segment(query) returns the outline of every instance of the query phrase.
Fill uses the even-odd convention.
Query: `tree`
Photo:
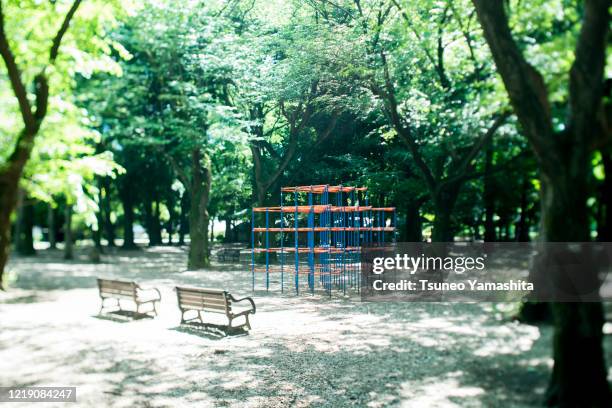
[[[36,135],[39,131],[47,112],[49,93],[49,85],[45,66],[41,72],[35,76],[33,83],[35,91],[35,102],[33,107],[29,99],[27,90],[5,31],[5,19],[3,6],[0,1],[0,52],[14,93],[19,105],[19,109],[23,123],[23,127],[15,143],[14,150],[0,171],[0,288],[2,288],[2,274],[7,261],[10,244],[10,216],[16,204],[18,185],[22,173],[31,153]],[[75,0],[65,16],[64,20],[51,43],[48,63],[53,64],[57,58],[62,40],[69,27],[70,23],[82,0]]]
[[[72,57],[62,58],[60,51],[62,44],[68,40],[77,49],[81,48],[85,53],[89,52],[92,59],[99,55],[106,44],[102,41],[95,45],[82,46],[79,36],[85,36],[89,39],[97,36],[96,24],[90,24],[91,30],[84,30],[74,37],[68,33],[73,20],[84,21],[88,19],[92,21],[108,19],[108,14],[99,14],[92,12],[92,16],[81,18],[76,15],[82,0],[75,0],[67,4],[63,2],[50,2],[39,5],[25,5],[20,2],[0,2],[0,51],[10,86],[18,105],[17,113],[21,119],[21,129],[17,130],[16,121],[9,121],[16,125],[9,130],[17,135],[12,140],[12,144],[6,146],[7,153],[2,152],[3,160],[0,165],[0,288],[2,288],[3,271],[9,255],[10,237],[10,217],[16,204],[19,181],[31,155],[36,138],[44,129],[43,124],[50,110],[50,90],[54,90],[59,94],[70,89],[70,76],[66,68]],[[15,41],[9,38],[10,30],[25,30],[26,26],[33,34]],[[57,19],[58,14],[63,16],[58,27],[50,27],[47,19],[51,17]],[[99,3],[98,7],[114,7],[114,5]],[[21,66],[25,61],[29,61],[24,71]],[[48,42],[48,47],[43,46],[37,42]],[[39,49],[45,49],[45,55],[40,55]]]
[[[541,239],[552,242],[583,242],[591,240],[587,205],[592,149],[603,135],[601,119],[598,115],[603,93],[603,77],[610,20],[609,10],[612,3],[608,0],[585,0],[582,12],[582,25],[576,41],[573,63],[569,72],[569,93],[566,104],[567,114],[562,122],[554,119],[551,99],[542,74],[529,62],[517,44],[510,28],[504,1],[473,0],[485,37],[515,113],[538,162],[541,186]],[[602,345],[603,312],[601,303],[553,303],[552,308],[555,321],[555,332],[553,345],[554,367],[547,393],[547,404],[557,406],[608,406],[611,399]],[[596,280],[596,270],[585,270],[584,274]]]
[[[123,203],[127,246],[132,246],[131,225],[133,221],[134,196],[138,195],[151,245],[161,243],[160,214],[164,208],[173,214],[175,198],[172,187],[177,178],[182,185],[189,202],[189,231],[191,240],[187,266],[192,269],[204,268],[209,265],[209,207],[213,179],[211,155],[217,154],[214,134],[219,127],[229,127],[237,130],[239,124],[232,109],[222,105],[238,58],[229,54],[228,45],[233,49],[236,38],[231,29],[232,23],[219,15],[214,8],[197,3],[183,2],[179,7],[173,2],[161,2],[139,12],[113,33],[113,38],[122,44],[122,50],[114,57],[121,63],[124,75],[119,78],[107,76],[98,78],[89,100],[100,117],[99,130],[107,138],[106,145],[115,146],[120,164],[124,162],[128,173],[120,179],[119,194]],[[142,181],[137,170],[144,168],[153,178]],[[115,97],[108,99],[108,89],[113,89]],[[238,139],[244,135],[238,130],[236,134]],[[227,140],[235,143],[235,137]]]

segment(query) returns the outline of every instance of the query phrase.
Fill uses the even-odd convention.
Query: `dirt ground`
[[[59,251],[42,251],[33,258],[13,258],[9,266],[11,290],[0,294],[0,386],[77,386],[77,407],[287,407],[349,407],[400,407],[515,407],[539,406],[552,364],[550,357],[551,328],[525,325],[510,321],[502,306],[493,304],[362,303],[357,295],[347,298],[303,294],[298,296],[262,291],[251,292],[251,275],[246,264],[217,264],[207,271],[185,271],[185,250],[175,247],[161,247],[104,255],[102,264],[89,263],[84,251],[76,261],[64,262]],[[222,336],[214,332],[182,327],[173,287],[177,284],[223,288],[240,297],[253,296],[258,308],[249,335]],[[163,297],[158,318],[133,320],[114,315],[98,316],[99,300],[95,280],[96,276],[128,279],[159,288]],[[606,335],[607,361],[612,361],[612,335]],[[210,322],[222,323],[224,316],[210,316]]]

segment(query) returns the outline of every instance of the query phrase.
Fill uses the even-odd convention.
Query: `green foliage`
[[[180,211],[193,148],[201,149],[212,169],[213,179],[209,212],[220,219],[243,220],[263,183],[266,201],[276,196],[281,184],[367,184],[375,204],[398,206],[401,220],[406,220],[409,206],[418,205],[426,225],[435,220],[434,191],[401,134],[401,127],[409,129],[421,157],[440,190],[460,175],[463,182],[454,217],[460,231],[476,231],[484,217],[483,199],[486,176],[496,195],[496,217],[516,222],[521,204],[519,194],[526,173],[530,214],[535,218],[538,186],[532,157],[525,157],[526,146],[513,117],[494,136],[491,168],[486,168],[482,146],[463,168],[462,163],[500,113],[510,109],[470,0],[405,0],[212,1],[149,1],[137,9],[124,2],[86,2],[72,26],[57,64],[50,68],[55,97],[24,183],[34,196],[47,201],[59,193],[71,197],[98,197],[93,181],[97,176],[116,175],[114,185],[120,196],[131,195],[136,205],[159,202],[163,221],[170,221]],[[567,0],[507,1],[513,33],[531,62],[544,73],[558,124],[566,113],[560,108],[568,96],[566,72],[571,64],[582,11],[580,6]],[[58,19],[69,2],[12,1],[6,7],[12,18],[7,28],[29,81],[39,71]],[[14,102],[0,106],[0,130],[15,136],[19,124]],[[0,156],[5,159],[10,150],[10,138],[0,139]],[[0,97],[7,101],[12,97],[5,80],[0,87]],[[400,126],[391,119],[392,90]],[[595,167],[595,178],[603,179],[601,165]]]

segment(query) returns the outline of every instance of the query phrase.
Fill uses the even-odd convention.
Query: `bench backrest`
[[[228,314],[231,309],[231,303],[226,292],[222,290],[184,287],[176,287],[178,302],[180,308],[185,309],[206,311],[211,312]]]
[[[137,286],[135,282],[115,280],[97,279],[100,295],[103,297],[126,298],[135,299],[137,294],[136,293]]]

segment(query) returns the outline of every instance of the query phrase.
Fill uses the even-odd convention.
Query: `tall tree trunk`
[[[187,215],[189,211],[189,206],[190,202],[189,195],[186,191],[181,197],[180,206],[180,214],[179,219],[180,223],[179,228],[179,240],[178,244],[181,246],[185,245],[185,236],[189,231],[189,221]]]
[[[267,187],[263,184],[257,183],[256,186],[256,191],[257,207],[261,207],[265,206],[265,200],[267,191]]]
[[[95,263],[99,263],[101,260],[102,246],[100,242],[101,233],[99,229],[90,228],[93,240],[95,244],[89,253],[89,258],[91,262]]]
[[[582,21],[574,52],[574,59],[569,73],[567,117],[563,132],[555,132],[551,104],[543,76],[528,62],[513,37],[505,7],[505,1],[473,0],[479,20],[494,60],[522,129],[539,161],[541,184],[541,237],[544,242],[584,242],[590,240],[590,226],[587,205],[591,150],[602,135],[604,127],[598,114],[602,105],[603,84],[610,30],[610,0],[585,0],[582,4]],[[603,310],[601,303],[552,303],[555,326],[553,346],[554,366],[547,393],[547,403],[552,406],[569,407],[600,407],[612,405],[602,344]],[[545,279],[547,273],[564,265],[551,265],[539,257],[535,259],[532,277],[536,289],[538,279]],[[597,270],[585,268],[580,279],[597,280]]]
[[[516,226],[516,240],[519,242],[529,242],[529,228],[527,210],[528,212],[528,197],[529,181],[527,176],[524,175],[521,188],[520,213],[520,217],[518,222]]]
[[[73,248],[72,222],[72,214],[73,212],[72,205],[65,203],[64,226],[64,259],[74,259]]]
[[[153,201],[151,202],[145,202],[144,207],[145,221],[147,233],[149,240],[149,246],[156,246],[161,244],[161,233],[159,216],[158,201]]]
[[[100,229],[100,222],[98,222],[98,226],[94,229],[92,226],[91,231],[91,236],[94,244],[94,248],[98,251],[101,252],[103,251],[102,247],[101,238],[102,235]]]
[[[104,236],[108,242],[108,246],[113,247],[115,246],[115,229],[112,222],[111,191],[110,177],[103,177],[101,181],[101,186],[100,190],[101,194],[100,201],[102,216],[102,225],[98,228],[104,231]]]
[[[208,233],[209,221],[208,206],[211,184],[210,164],[207,159],[197,147],[192,152],[192,170],[190,194],[191,194],[191,205],[189,217],[189,225],[191,242],[190,245],[188,259],[188,269],[199,269],[208,267],[210,265],[209,258],[209,246]]]
[[[49,249],[56,249],[56,237],[57,239],[55,210],[51,203],[49,203],[47,207],[47,219],[48,235]]]
[[[231,223],[231,219],[227,218],[225,221],[225,237],[224,241],[227,242],[231,242],[232,232]]]
[[[23,194],[18,211],[16,234],[16,249],[19,254],[23,256],[30,256],[35,255],[36,252],[34,248],[33,234],[34,220],[34,207],[33,203],[29,202],[27,197],[23,191],[19,194]]]
[[[152,232],[154,245],[162,245],[161,229],[160,210],[159,205],[159,201],[155,201],[153,204],[152,230]]]
[[[602,303],[551,303],[555,327],[553,346],[554,366],[547,393],[548,405],[571,407],[578,406],[590,407],[608,406],[611,401],[603,350],[602,346],[604,317]],[[588,193],[587,189],[588,181],[587,160],[578,158],[570,161],[576,163],[582,162],[582,166],[560,170],[551,176],[543,175],[541,182],[542,227],[541,234],[545,242],[589,242],[588,210],[586,204]],[[547,262],[542,265],[537,263],[532,275],[536,285],[539,279],[545,279],[551,267],[564,265],[551,265]],[[583,279],[597,279],[597,275],[586,270]]]
[[[495,202],[494,181],[491,174],[492,166],[493,147],[491,142],[486,148],[484,178],[484,190],[483,194],[485,210],[484,235],[484,242],[494,242],[496,237],[494,220],[495,210]]]
[[[91,230],[91,237],[94,244],[94,248],[98,251],[102,252],[102,233],[101,229],[103,228],[104,221],[103,190],[101,182],[98,183],[99,188],[98,191],[98,210],[95,214],[97,222],[97,226],[94,228],[92,225]]]
[[[211,247],[214,242],[214,217],[212,217],[210,224],[210,241]]]
[[[433,223],[432,242],[453,242],[455,232],[452,217],[453,212],[460,188],[460,184],[456,184],[454,185],[447,185],[446,188],[439,189],[434,196],[434,206],[435,218]]]
[[[0,289],[4,289],[4,269],[8,260],[11,244],[11,239],[10,235],[11,229],[10,217],[17,201],[18,182],[21,172],[16,173],[4,172],[0,173]]]
[[[16,212],[16,217],[13,230],[12,238],[14,247],[17,248],[21,245],[20,244],[24,222],[23,223],[24,213],[24,208],[25,194],[23,190],[19,189],[17,193]]]
[[[166,225],[167,225],[167,230],[168,236],[167,245],[173,245],[173,239],[174,227],[176,223],[176,212],[174,208],[174,200],[172,200],[167,203],[169,215],[169,219]]]
[[[612,153],[605,151],[601,151],[605,177],[600,189],[599,212],[598,223],[598,241],[603,242],[612,242]]]
[[[137,247],[134,241],[134,233],[133,229],[134,225],[134,204],[132,196],[129,192],[124,192],[126,193],[121,194],[121,200],[124,214],[123,223],[124,237],[122,249],[136,249]]]
[[[423,240],[422,233],[422,225],[420,211],[420,202],[416,200],[406,200],[406,209],[405,238],[404,236],[406,242],[420,242]]]

